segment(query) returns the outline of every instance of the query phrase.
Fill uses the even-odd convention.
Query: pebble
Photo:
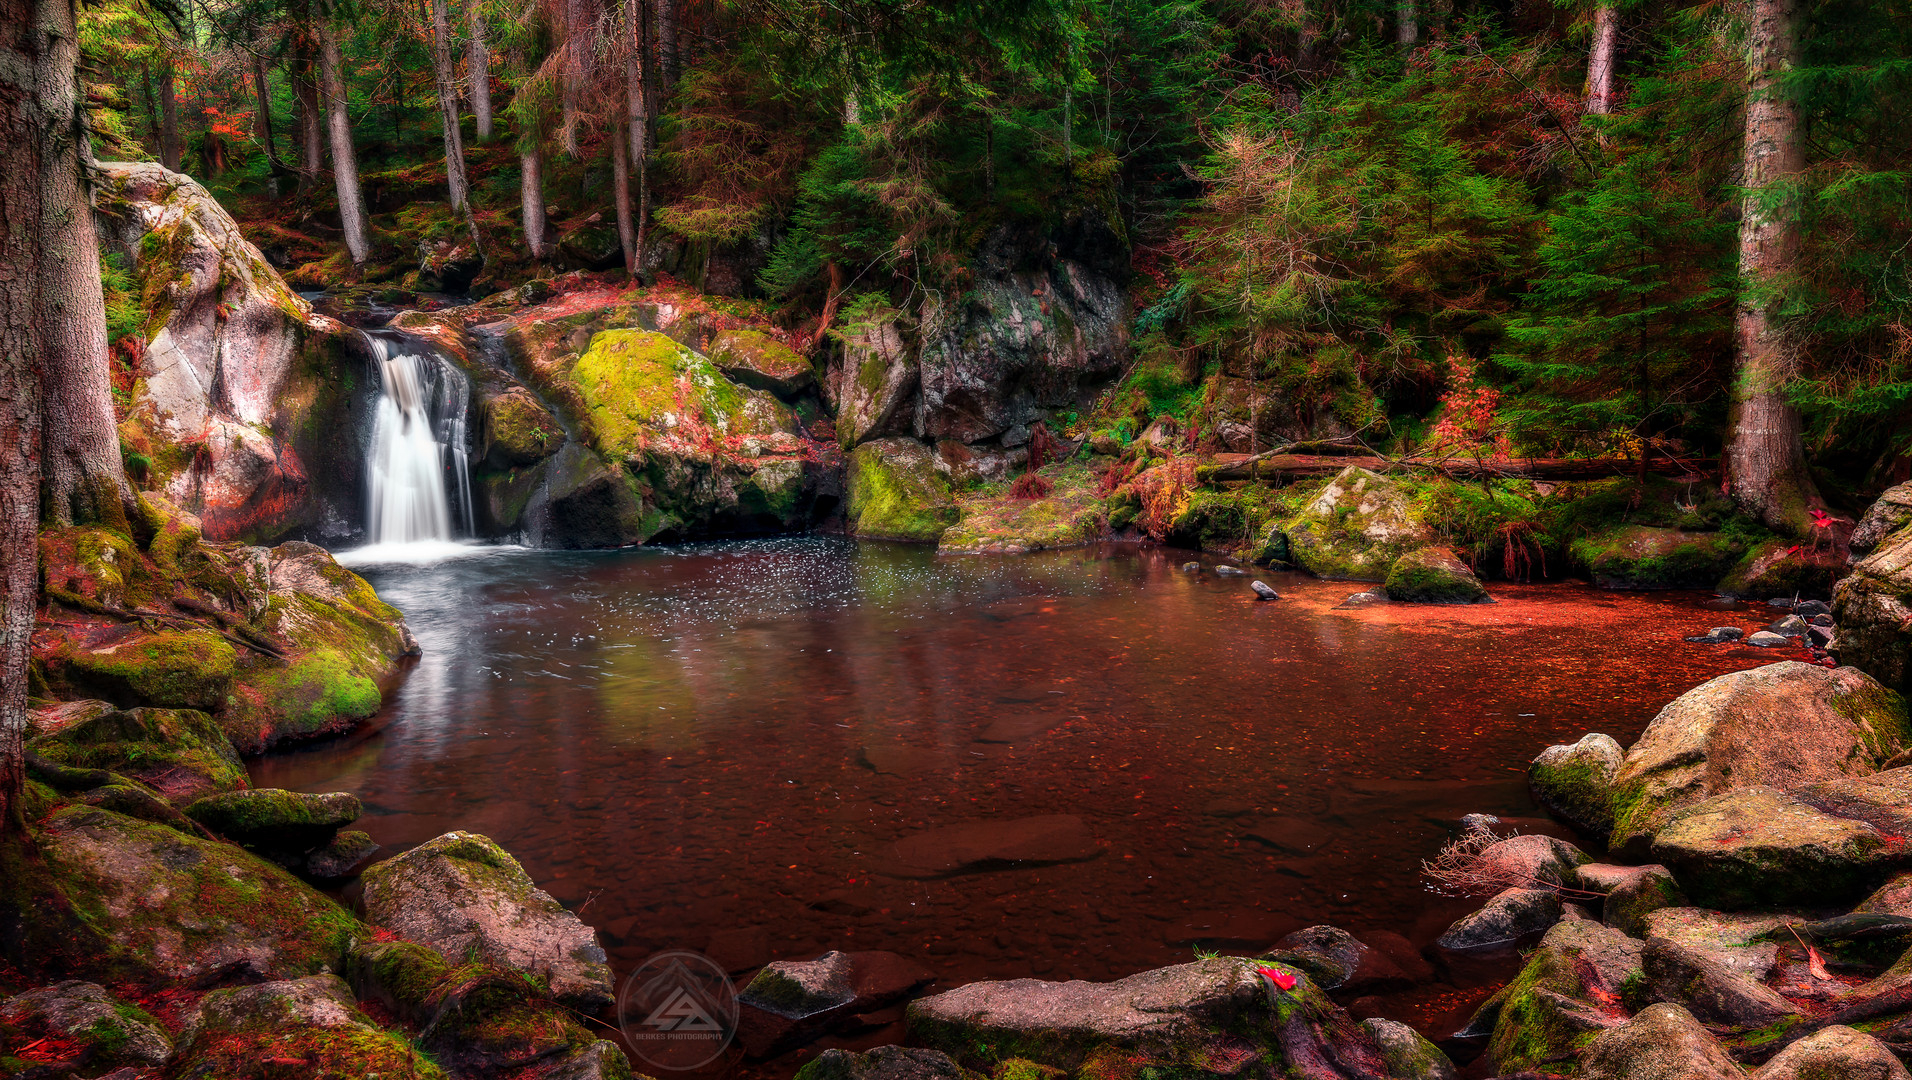
[[[1697,643],[1716,644],[1740,640],[1744,636],[1744,632],[1740,627],[1734,626],[1714,627],[1705,634],[1685,637],[1684,641]]]
[[[1200,571],[1202,565],[1197,561],[1192,560],[1182,564],[1181,568],[1184,572],[1191,573],[1196,573]]]
[[[1790,615],[1769,625],[1767,629],[1772,632],[1783,636],[1794,637],[1804,636],[1808,623],[1798,615]]]
[[[1279,598],[1279,594],[1274,588],[1259,580],[1251,582],[1251,587],[1260,600],[1273,600]]]
[[[1793,614],[1808,618],[1813,618],[1819,616],[1830,616],[1831,610],[1829,603],[1818,600],[1808,600],[1800,603],[1793,607]]]
[[[1222,564],[1215,567],[1215,571],[1218,575],[1227,576],[1246,576],[1248,572],[1236,566]]]
[[[1758,631],[1746,638],[1745,643],[1753,646],[1767,648],[1786,647],[1793,644],[1794,639],[1769,631]]]

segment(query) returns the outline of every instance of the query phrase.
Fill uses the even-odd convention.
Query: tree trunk
[[[39,312],[43,420],[42,439],[44,517],[54,525],[101,525],[130,535],[129,516],[137,514],[137,500],[124,472],[113,404],[98,243],[84,166],[90,163],[84,106],[76,67],[79,55],[75,0],[40,0],[42,27],[46,35],[36,80],[46,124],[42,153]]]
[[[322,21],[319,26],[321,79],[326,102],[335,187],[347,249],[355,265],[364,265],[370,253],[366,229],[365,210],[354,153],[345,81],[341,71],[342,59],[336,31]]]
[[[182,148],[179,135],[175,71],[170,56],[162,58],[159,76],[159,91],[161,119],[160,159],[165,168],[175,172],[180,170],[182,163]]]
[[[545,261],[550,254],[546,241],[545,205],[542,189],[542,154],[537,142],[537,132],[531,135],[529,149],[520,149],[521,177],[521,199],[527,245],[534,260]]]
[[[631,269],[632,274],[641,273],[644,264],[649,206],[648,150],[649,146],[647,99],[643,77],[646,36],[643,29],[644,7],[639,0],[625,0],[625,9],[630,40],[625,65],[626,99],[629,146],[637,180],[635,252]]]
[[[1397,9],[1397,40],[1399,45],[1405,49],[1412,49],[1418,43],[1419,33],[1416,0],[1398,0]]]
[[[34,82],[40,43],[33,0],[0,0],[0,831],[10,834],[25,831],[19,799],[23,789],[29,650],[38,593],[37,531],[40,501],[40,445],[41,399],[37,289],[39,283],[41,190],[44,119],[37,104]]]
[[[448,0],[431,0],[433,27],[432,63],[443,133],[448,188],[453,211],[465,221],[474,249],[482,253],[482,245],[469,200],[469,186],[464,157],[461,122],[458,107],[456,72],[453,64],[449,29]]]
[[[564,22],[562,29],[561,47],[564,59],[560,71],[560,98],[561,120],[560,143],[564,153],[574,161],[582,158],[578,137],[580,102],[588,71],[587,31],[588,17],[585,0],[563,0]]]
[[[484,21],[480,0],[465,0],[468,29],[467,59],[470,94],[475,120],[475,138],[482,143],[489,140],[494,136],[494,123],[489,81],[489,54]]]
[[[260,141],[267,159],[269,180],[274,197],[278,194],[278,178],[289,171],[277,155],[271,109],[271,98],[267,67],[262,48],[255,47],[253,54],[253,72],[258,102],[258,110],[255,134]]]
[[[1613,74],[1617,40],[1618,16],[1613,3],[1599,3],[1594,14],[1593,40],[1590,49],[1586,89],[1586,111],[1590,114],[1605,114],[1611,112],[1613,100]]]
[[[1800,416],[1784,395],[1784,387],[1796,372],[1796,358],[1776,317],[1781,298],[1775,294],[1775,281],[1793,263],[1799,244],[1796,198],[1773,186],[1794,181],[1804,170],[1805,156],[1797,106],[1779,87],[1781,76],[1799,61],[1797,0],[1753,0],[1748,45],[1748,88],[1742,162],[1744,196],[1739,236],[1740,297],[1735,314],[1737,364],[1725,458],[1733,496],[1744,509],[1775,530],[1800,536],[1809,535],[1808,510],[1819,498],[1804,461]]]
[[[161,131],[159,121],[159,108],[153,85],[152,71],[149,66],[142,65],[140,70],[143,89],[148,115],[148,127],[149,137],[156,152],[161,144]]]
[[[614,134],[607,140],[611,145],[613,164],[613,194],[617,226],[627,274],[635,275],[637,267],[637,242],[631,207],[629,175],[630,155],[628,141]]]
[[[302,42],[298,48],[291,82],[300,107],[300,157],[298,191],[303,195],[317,188],[323,169],[324,122],[319,101],[319,91],[314,70],[316,65],[308,45]]]
[[[680,61],[678,45],[678,13],[676,9],[677,0],[657,0],[659,49],[661,65],[661,89],[667,97],[680,75]]]

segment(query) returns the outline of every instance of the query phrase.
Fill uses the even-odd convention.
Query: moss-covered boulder
[[[938,549],[945,553],[981,554],[988,553],[1016,554],[1086,544],[1109,534],[1107,519],[1099,499],[1085,477],[1063,477],[1049,496],[1023,500],[1005,494],[958,496],[961,518],[941,535]]]
[[[789,411],[770,394],[732,384],[710,361],[657,331],[621,329],[598,332],[570,372],[593,429],[595,448],[610,460],[642,461],[649,454],[663,453],[705,459],[727,450],[743,452],[753,440],[762,449],[795,450],[794,421]]]
[[[592,1010],[612,1001],[611,973],[595,932],[534,884],[517,861],[489,838],[473,833],[453,831],[365,871],[363,901],[367,919],[409,941],[429,946],[451,961],[462,962],[471,956],[542,979],[556,998]]]
[[[811,363],[777,338],[762,330],[735,329],[720,332],[711,341],[708,352],[713,363],[728,377],[745,386],[766,391],[788,400],[815,383],[815,372]]]
[[[1385,1075],[1385,1065],[1377,1042],[1296,968],[1238,958],[1216,958],[1141,973],[1108,983],[1059,983],[1028,979],[974,983],[912,1002],[906,1012],[912,1038],[982,1070],[1012,1057],[1055,1068],[1098,1076],[1104,1068],[1152,1069],[1174,1075],[1196,1072],[1231,1073],[1259,1057],[1271,1076],[1310,1068],[1342,1075]]]
[[[1638,589],[1712,588],[1747,554],[1750,546],[1736,535],[1723,532],[1694,532],[1640,525],[1620,525],[1571,542],[1569,549],[1573,561],[1602,589]]]
[[[848,457],[846,481],[847,495],[846,520],[850,533],[860,537],[936,543],[950,526],[958,522],[960,511],[929,447],[914,439],[890,438],[862,444]]]
[[[272,1080],[284,1076],[287,1064],[296,1062],[301,1075],[315,1077],[437,1080],[444,1075],[431,1058],[418,1052],[403,1034],[382,1029],[360,1011],[349,987],[335,974],[318,975],[214,991],[199,1001],[182,1038],[179,1059],[169,1075],[186,1080]]]
[[[1550,746],[1534,759],[1529,768],[1530,789],[1536,801],[1550,812],[1586,835],[1603,838],[1610,836],[1613,827],[1612,784],[1624,758],[1624,751],[1611,736],[1590,732],[1575,743]]]
[[[1879,539],[1876,548],[1853,566],[1833,587],[1832,614],[1839,630],[1832,649],[1841,663],[1861,669],[1884,685],[1902,691],[1912,689],[1912,613],[1912,528],[1901,528]]]
[[[186,835],[174,829],[87,806],[57,808],[32,825],[32,854],[13,841],[0,848],[0,947],[8,961],[28,973],[50,971],[102,981],[167,986],[214,978],[290,978],[337,968],[349,942],[363,928],[335,903],[285,872],[233,846]]]
[[[1612,783],[1614,826],[1609,846],[1638,857],[1660,825],[1679,809],[1741,786],[1764,785],[1787,791],[1815,782],[1870,773],[1912,742],[1905,701],[1855,668],[1830,669],[1800,662],[1782,662],[1718,677],[1686,693],[1662,709],[1627,753]]]
[[[1458,1080],[1459,1072],[1452,1061],[1436,1046],[1407,1024],[1380,1018],[1370,1018],[1362,1021],[1362,1026],[1379,1046],[1391,1080]]]
[[[1720,1045],[1719,1041],[1681,1005],[1665,1003],[1648,1006],[1624,1023],[1614,1026],[1587,1043],[1581,1056],[1580,1075],[1583,1080],[1741,1080],[1744,1074]]]
[[[836,433],[840,447],[848,451],[869,440],[903,434],[920,386],[920,373],[913,350],[905,339],[901,314],[881,304],[858,306],[847,312],[836,332],[843,348],[830,363],[822,387],[825,400],[834,408]]]
[[[1901,843],[1866,821],[1830,813],[1804,799],[1768,786],[1736,788],[1674,812],[1656,832],[1651,846],[1651,858],[1671,868],[1683,891],[1698,904],[1729,910],[1856,900],[1912,859]]]
[[[1801,1009],[1758,980],[1697,949],[1663,938],[1650,939],[1642,953],[1642,966],[1648,994],[1655,1000],[1681,1003],[1701,1022],[1723,1027],[1743,1029],[1765,1028],[1800,1015]]]
[[[119,1068],[156,1069],[165,1065],[173,1056],[173,1043],[162,1023],[135,1005],[120,1000],[95,983],[69,980],[0,1000],[0,1069],[9,1075],[40,1076],[97,1075]],[[29,1046],[42,1050],[34,1063],[10,1056],[12,1052]]]
[[[1788,1045],[1753,1074],[1754,1080],[1906,1080],[1911,1075],[1890,1048],[1876,1038],[1846,1025],[1831,1025]]]
[[[1890,537],[1912,522],[1912,481],[1896,485],[1886,490],[1864,513],[1850,535],[1849,546],[1854,555],[1862,557],[1871,553]]]
[[[1281,525],[1290,561],[1321,578],[1384,582],[1397,557],[1426,546],[1434,536],[1406,491],[1398,483],[1366,469],[1350,466],[1325,485],[1299,515]]]
[[[1606,891],[1601,904],[1602,922],[1636,938],[1647,936],[1648,918],[1653,912],[1665,909],[1686,907],[1690,901],[1672,874],[1663,866],[1652,864],[1647,866],[1626,868],[1632,871]]]
[[[179,709],[216,710],[222,706],[232,686],[237,655],[232,645],[216,632],[204,630],[137,635],[124,641],[91,648],[77,648],[55,655],[49,664],[49,677],[83,695],[100,698],[131,707],[145,705]]]
[[[1804,546],[1787,538],[1773,538],[1751,545],[1743,557],[1714,588],[1723,595],[1744,598],[1799,597],[1805,599],[1829,599],[1835,582],[1848,571],[1847,561],[1833,545]]]
[[[558,423],[527,389],[518,388],[496,395],[485,402],[481,424],[480,458],[495,469],[514,469],[536,464],[557,451],[566,437]]]
[[[1603,925],[1585,919],[1559,922],[1546,933],[1517,977],[1484,1006],[1495,1019],[1487,1053],[1502,1075],[1528,1070],[1551,1072],[1570,1060],[1601,1031],[1626,1017],[1625,998],[1638,995],[1642,980],[1643,943]]]
[[[1408,551],[1397,558],[1386,573],[1384,589],[1389,599],[1397,602],[1447,604],[1489,603],[1493,600],[1469,567],[1454,556],[1451,550],[1436,546],[1425,546]]]
[[[46,761],[69,768],[103,770],[141,782],[179,806],[207,796],[246,789],[250,785],[243,765],[221,727],[208,715],[196,710],[141,709],[107,710],[56,733],[31,740],[28,749]]]
[[[980,1080],[979,1076],[964,1069],[948,1056],[940,1051],[891,1045],[879,1047],[860,1053],[834,1048],[827,1049],[797,1071],[796,1080]],[[1038,1080],[1039,1072],[1029,1080]]]
[[[186,815],[214,832],[243,845],[276,851],[303,852],[328,844],[342,827],[358,819],[363,810],[359,799],[346,792],[312,794],[275,789],[253,789],[212,795],[198,800],[185,807]]]

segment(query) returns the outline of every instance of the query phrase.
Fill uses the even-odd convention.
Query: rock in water
[[[1362,1021],[1362,1025],[1379,1046],[1391,1080],[1458,1080],[1459,1073],[1452,1061],[1437,1047],[1408,1025],[1382,1018],[1370,1018]]]
[[[1491,598],[1472,571],[1448,550],[1434,546],[1425,546],[1405,553],[1395,560],[1387,574],[1384,589],[1388,599],[1398,602],[1449,604],[1491,603]]]
[[[1612,589],[1712,588],[1748,550],[1744,543],[1720,533],[1697,533],[1639,525],[1623,525],[1573,541],[1569,548],[1573,560],[1583,566],[1598,587]]]
[[[533,883],[515,859],[489,838],[470,832],[451,832],[365,871],[363,899],[367,920],[408,940],[431,947],[453,963],[462,963],[472,951],[487,961],[547,978],[554,997],[591,1011],[613,1001],[611,973],[594,931]]]
[[[1695,643],[1718,644],[1739,641],[1745,636],[1744,629],[1735,626],[1714,627],[1705,634],[1685,637],[1684,641]]]
[[[1682,695],[1659,712],[1627,754],[1613,782],[1614,827],[1609,846],[1633,859],[1643,856],[1653,833],[1677,810],[1733,788],[1764,784],[1783,789],[1869,772],[1912,740],[1903,701],[1854,668],[1831,669],[1798,662],[1784,662],[1720,676]]]
[[[1384,582],[1394,561],[1403,554],[1426,545],[1433,539],[1432,531],[1398,484],[1370,471],[1352,465],[1336,476],[1296,518],[1279,527],[1286,540],[1287,559],[1321,578]]]
[[[1755,632],[1744,639],[1745,643],[1754,647],[1767,648],[1789,647],[1795,643],[1793,638],[1768,630],[1763,630]]]
[[[907,438],[886,438],[859,445],[849,457],[847,468],[847,523],[854,536],[935,543],[960,515],[947,481],[936,467],[932,450],[921,442]]]
[[[1560,920],[1562,912],[1562,903],[1558,894],[1550,889],[1509,888],[1492,897],[1483,908],[1454,922],[1435,942],[1444,949],[1461,950],[1509,945],[1526,936],[1544,931]]]
[[[856,1014],[867,1013],[893,1003],[933,977],[932,972],[896,954],[885,952],[846,953],[833,951],[811,961],[780,961],[765,965],[738,997],[740,1013],[738,1034],[751,1056],[762,1057],[819,1035]]]
[[[1486,1052],[1498,1070],[1507,1074],[1544,1067],[1569,1055],[1590,1034],[1623,1023],[1627,1015],[1620,998],[1624,988],[1640,979],[1643,944],[1607,927],[1583,920],[1557,922],[1540,941],[1517,977],[1484,1005],[1468,1029],[1487,1028],[1493,1033]]]
[[[936,828],[906,838],[896,843],[894,872],[904,877],[937,877],[1012,866],[1035,866],[1084,861],[1099,856],[1103,850],[1081,818],[1071,815],[1048,815],[1002,821],[982,821]]]
[[[1251,582],[1251,587],[1259,600],[1272,600],[1279,599],[1279,594],[1274,588],[1259,580]]]
[[[207,828],[245,846],[300,853],[328,844],[340,828],[357,820],[363,811],[359,800],[348,793],[310,794],[275,789],[254,789],[209,796],[186,806],[185,813]]]
[[[1789,1045],[1752,1074],[1753,1080],[1908,1080],[1912,1075],[1891,1051],[1876,1038],[1842,1024],[1824,1028]]]
[[[1625,756],[1617,741],[1605,734],[1589,733],[1573,744],[1550,746],[1534,759],[1529,768],[1529,785],[1536,802],[1583,833],[1604,839],[1611,834],[1613,823],[1611,795],[1613,781]]]
[[[1583,1054],[1581,1074],[1583,1080],[1743,1080],[1743,1074],[1714,1038],[1688,1011],[1676,1004],[1655,1004],[1643,1009],[1628,1022],[1605,1031],[1588,1044]]]

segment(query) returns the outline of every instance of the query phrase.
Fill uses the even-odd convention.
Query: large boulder
[[[1688,1011],[1676,1004],[1656,1004],[1643,1009],[1627,1022],[1603,1032],[1586,1046],[1582,1056],[1580,1075],[1583,1080],[1743,1080],[1743,1074],[1713,1036]]]
[[[1575,743],[1550,746],[1534,759],[1529,768],[1529,785],[1537,803],[1584,834],[1605,839],[1611,835],[1613,827],[1612,785],[1624,759],[1624,751],[1611,736],[1590,732]]]
[[[966,1071],[947,1055],[939,1051],[890,1045],[877,1047],[864,1053],[857,1053],[835,1048],[827,1049],[798,1071],[796,1080],[971,1080],[976,1075]]]
[[[27,971],[57,971],[105,981],[168,986],[213,979],[292,978],[337,967],[351,938],[363,930],[351,916],[303,882],[235,847],[186,835],[174,829],[84,805],[61,808],[33,826],[38,855],[25,857],[15,846],[0,851],[0,946],[9,962]]]
[[[1659,712],[1628,751],[1613,781],[1614,824],[1610,847],[1633,856],[1643,855],[1654,833],[1677,811],[1720,793],[1757,784],[1788,790],[1819,781],[1868,774],[1912,741],[1903,700],[1853,668],[1829,669],[1799,662],[1784,662],[1720,676],[1682,695]]]
[[[47,1062],[45,1075],[67,1075],[83,1068],[90,1075],[117,1068],[154,1069],[164,1066],[173,1055],[173,1043],[162,1023],[134,1005],[119,1000],[97,984],[70,979],[0,1001],[0,1064],[22,1046],[52,1044],[62,1051],[56,1061]]]
[[[1862,557],[1876,550],[1883,542],[1912,522],[1912,481],[1888,489],[1868,508],[1854,528],[1849,539],[1849,548],[1854,555]]]
[[[122,711],[113,708],[56,733],[30,740],[28,749],[50,763],[71,768],[104,770],[144,783],[180,807],[206,796],[246,789],[250,784],[244,767],[224,732],[212,718],[199,711],[142,708]]]
[[[1321,578],[1384,582],[1397,557],[1430,544],[1433,533],[1399,484],[1366,469],[1350,465],[1321,489],[1299,516],[1277,527],[1286,538],[1288,560]]]
[[[1835,581],[1847,572],[1847,559],[1834,545],[1803,546],[1788,538],[1774,538],[1755,544],[1715,587],[1716,591],[1727,596],[1758,599],[1774,597],[1829,598]]]
[[[1559,893],[1552,888],[1507,888],[1490,898],[1482,908],[1455,921],[1435,942],[1443,949],[1460,950],[1507,947],[1526,937],[1545,931],[1560,920],[1563,910]]]
[[[1732,569],[1748,551],[1746,543],[1727,533],[1685,531],[1641,525],[1623,525],[1573,541],[1568,548],[1573,559],[1600,588],[1633,589],[1710,588]]]
[[[1339,1009],[1298,970],[1236,958],[1216,958],[1136,974],[1110,983],[1054,982],[1026,979],[974,983],[912,1002],[906,1014],[915,1039],[959,1058],[976,1054],[980,1044],[1005,1057],[1023,1057],[1042,1065],[1073,1072],[1109,1054],[1174,1073],[1196,1070],[1233,1074],[1259,1058],[1256,1075],[1279,1076],[1312,1069],[1311,1076],[1385,1077],[1386,1067],[1376,1040]]]
[[[1897,831],[1887,832],[1864,819],[1827,811],[1827,798],[1814,798],[1809,789],[1788,794],[1770,786],[1737,788],[1677,811],[1658,831],[1652,842],[1651,857],[1671,868],[1686,895],[1707,906],[1730,909],[1836,902],[1860,897],[1912,861]]]
[[[356,340],[340,323],[319,314],[291,290],[208,191],[191,178],[149,162],[105,162],[97,197],[104,245],[131,259],[146,319],[138,329],[136,382],[121,436],[129,449],[145,460],[152,483],[203,520],[208,538],[271,537],[300,526],[318,529],[354,518],[358,496],[356,433],[370,397]]]
[[[169,1075],[185,1080],[272,1080],[285,1075],[286,1064],[296,1062],[305,1076],[372,1077],[393,1080],[439,1078],[444,1075],[431,1059],[419,1054],[402,1034],[383,1030],[361,1013],[349,987],[335,974],[324,974],[211,992],[199,1002],[182,1037],[179,1060]]]
[[[1407,1024],[1380,1018],[1370,1018],[1362,1021],[1362,1025],[1380,1047],[1390,1080],[1458,1080],[1459,1073],[1454,1064],[1440,1049]]]
[[[1912,619],[1912,529],[1901,527],[1877,540],[1877,546],[1833,586],[1832,615],[1839,629],[1834,650],[1841,663],[1858,668],[1890,688],[1904,691],[1912,684]]]
[[[1588,920],[1561,921],[1546,933],[1517,977],[1491,999],[1482,1010],[1494,1018],[1488,1053],[1499,1072],[1510,1074],[1526,1070],[1551,1071],[1547,1067],[1565,1061],[1590,1035],[1626,1021],[1623,994],[1640,980],[1643,944],[1613,929]]]
[[[359,799],[348,793],[309,794],[278,789],[249,789],[204,797],[185,807],[186,815],[211,830],[245,846],[277,851],[302,853],[328,844],[342,827],[358,819],[363,810]]]
[[[613,990],[607,959],[594,930],[535,885],[513,857],[489,838],[469,832],[447,833],[364,872],[363,903],[367,920],[407,940],[428,946],[456,964],[472,956],[546,980],[553,996],[589,1010],[611,1003]]]
[[[719,332],[710,343],[709,352],[712,361],[724,374],[742,385],[769,392],[786,399],[793,398],[815,382],[815,372],[811,362],[766,331],[748,329],[735,329]]]
[[[1386,575],[1384,589],[1388,599],[1398,602],[1452,604],[1491,603],[1491,598],[1471,569],[1448,549],[1430,545],[1408,551],[1395,560]]]
[[[958,520],[959,512],[948,483],[938,467],[932,449],[919,441],[907,438],[885,438],[863,444],[848,456],[846,484],[847,492],[846,521],[851,534],[861,537],[934,543]]]
[[[822,389],[826,401],[834,408],[838,443],[846,451],[872,439],[909,433],[921,376],[910,344],[905,337],[902,314],[881,303],[854,306],[845,312],[835,333],[843,346],[829,364]]]
[[[1800,1014],[1800,1008],[1756,980],[1706,953],[1663,938],[1649,939],[1641,955],[1646,992],[1656,1000],[1680,1004],[1703,1023],[1736,1028],[1762,1028]]]
[[[1754,1080],[1907,1080],[1912,1076],[1891,1050],[1875,1038],[1845,1025],[1833,1025],[1819,1030],[1787,1046],[1752,1074]]]
[[[480,438],[478,456],[487,465],[500,470],[516,469],[538,464],[554,454],[564,444],[565,436],[560,425],[527,388],[515,387],[486,399],[483,404],[479,426]]]

